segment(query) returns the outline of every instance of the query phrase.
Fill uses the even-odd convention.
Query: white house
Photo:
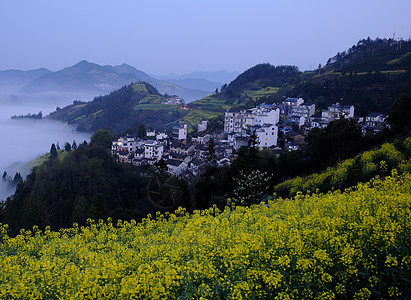
[[[371,112],[373,113],[368,114],[365,119],[365,125],[363,128],[363,133],[370,132],[377,133],[381,131],[386,125],[385,119],[389,116],[379,113]]]
[[[173,127],[173,137],[174,137],[179,140],[185,140],[187,137],[187,124],[185,123],[180,121],[177,125]]]
[[[307,126],[310,122],[310,118],[315,114],[315,104],[309,103],[303,103],[298,106],[293,108],[291,114],[294,116],[299,116],[304,118],[305,119],[305,123]]]
[[[342,118],[346,118],[346,119],[355,117],[354,116],[354,106],[344,105],[340,105],[338,102],[329,106],[327,110],[323,110],[322,113],[322,119],[326,120],[328,122]]]
[[[137,149],[138,144],[135,137],[127,135],[128,136],[118,138],[118,140],[112,142],[112,152],[114,156],[115,152],[121,151],[124,152],[124,151],[133,152]]]
[[[278,127],[273,124],[269,124],[265,123],[263,125],[254,127],[251,129],[254,129],[258,138],[258,145],[260,149],[270,147],[274,145],[275,146],[277,145],[278,131]]]
[[[273,106],[263,105],[251,109],[238,111],[239,110],[228,110],[225,112],[224,127],[224,133],[245,133],[250,127],[265,124],[263,123],[276,124],[279,120],[280,112],[280,108]]]
[[[201,122],[197,123],[198,132],[202,132],[206,130],[208,125],[208,121],[206,120],[202,120]]]
[[[317,128],[322,128],[322,129],[327,127],[328,124],[326,120],[321,119],[317,118],[316,118],[311,121],[311,126],[312,128],[319,127]]]
[[[163,144],[155,140],[147,140],[144,146],[145,151],[144,156],[146,158],[159,160],[162,158],[164,150],[164,148]]]
[[[157,133],[156,134],[156,140],[163,140],[168,138],[168,134],[164,132],[159,132]]]
[[[210,140],[211,139],[211,135],[209,134],[193,134],[192,137],[192,142],[198,144],[207,144]]]
[[[199,159],[193,159],[189,164],[188,169],[194,176],[198,175],[205,166],[205,162],[203,160]]]
[[[168,171],[170,174],[178,176],[179,175],[185,171],[186,171],[188,166],[186,162],[184,161],[177,160],[173,159],[168,159],[166,162],[168,170]]]
[[[146,136],[148,137],[152,137],[156,136],[156,134],[155,130],[151,130],[147,129],[146,132]]]

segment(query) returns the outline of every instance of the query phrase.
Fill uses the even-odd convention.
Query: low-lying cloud
[[[64,106],[70,104],[74,99],[89,100],[77,97],[73,99],[73,95],[62,95],[58,96],[49,93],[49,97],[54,97],[59,100],[52,101],[47,97],[40,96],[23,98],[20,96],[10,96],[4,97],[5,93],[0,91],[0,106],[0,137],[1,141],[0,154],[0,177],[5,170],[13,179],[15,172],[21,172],[24,177],[28,172],[20,168],[22,164],[31,160],[50,151],[51,143],[59,144],[63,149],[66,142],[72,144],[74,140],[78,144],[90,138],[90,133],[77,132],[75,127],[58,121],[47,119],[11,119],[10,117],[14,115],[25,115],[29,113],[37,113],[42,110],[44,116],[54,110],[58,106]],[[5,184],[0,180],[0,201],[5,199],[9,195],[14,192]]]

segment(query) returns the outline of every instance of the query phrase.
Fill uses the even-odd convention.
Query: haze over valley
[[[76,132],[75,127],[58,121],[47,119],[11,119],[11,116],[17,115],[38,114],[41,110],[44,116],[57,108],[55,106],[63,106],[67,105],[75,99],[90,99],[87,97],[83,97],[79,94],[56,92],[50,92],[38,95],[34,95],[18,93],[16,89],[9,86],[7,91],[4,87],[0,91],[0,137],[2,141],[2,146],[0,149],[0,171],[2,175],[5,170],[9,176],[13,177],[19,171],[24,178],[30,170],[24,167],[23,164],[38,157],[50,151],[50,147],[52,143],[59,143],[63,148],[66,142],[72,143],[75,139],[77,143],[89,140],[90,134],[86,133]],[[15,191],[11,189],[0,180],[0,200],[3,200]]]

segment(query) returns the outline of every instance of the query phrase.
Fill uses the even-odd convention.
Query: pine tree
[[[65,151],[69,152],[70,150],[71,152],[71,145],[67,142],[66,141],[65,147]]]
[[[57,156],[57,150],[55,144],[53,143],[50,150],[50,158],[58,157]]]

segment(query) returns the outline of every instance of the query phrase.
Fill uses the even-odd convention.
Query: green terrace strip
[[[395,169],[384,180],[376,178],[365,184],[358,184],[355,188],[323,194],[297,194],[294,198],[248,207],[234,207],[230,202],[222,212],[215,207],[189,214],[183,209],[163,215],[159,213],[153,218],[150,214],[140,223],[134,222],[88,221],[89,225],[80,227],[75,223],[73,227],[55,232],[49,230],[41,231],[35,226],[32,230],[23,230],[14,238],[8,237],[7,226],[0,223],[0,299],[229,299],[369,299],[410,298],[411,228],[411,174],[398,175]]]

